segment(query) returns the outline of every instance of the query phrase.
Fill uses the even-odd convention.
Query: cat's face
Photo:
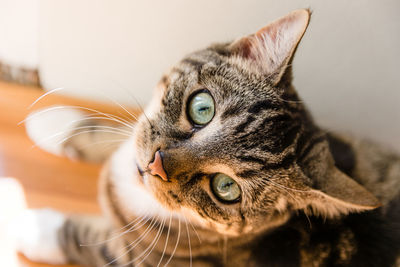
[[[313,182],[303,172],[297,162],[306,147],[304,139],[312,136],[315,130],[311,120],[290,84],[290,75],[287,71],[287,65],[308,23],[309,15],[306,10],[294,12],[261,30],[257,34],[229,44],[218,45],[190,54],[163,77],[148,108],[139,120],[135,129],[136,163],[142,172],[143,186],[167,209],[183,214],[193,221],[226,234],[236,235],[247,232],[252,232],[279,225],[288,220],[291,210],[304,206],[302,202],[309,194]],[[162,175],[151,175],[149,164],[156,161],[161,162]]]
[[[297,109],[301,110],[301,104],[291,103],[282,99],[283,90],[273,86],[269,80],[248,72],[230,61],[230,57],[221,55],[211,48],[190,55],[177,66],[162,80],[157,89],[158,97],[153,98],[152,109],[146,109],[147,118],[143,117],[137,125],[137,155],[139,167],[144,170],[153,159],[157,150],[162,151],[162,162],[169,181],[165,181],[159,177],[146,177],[146,184],[155,196],[169,208],[178,209],[182,206],[192,210],[204,219],[218,223],[234,231],[243,231],[249,216],[265,220],[265,216],[272,217],[282,217],[276,211],[276,205],[283,201],[280,197],[284,191],[269,182],[291,187],[289,176],[293,170],[291,166],[294,160],[295,144],[302,127],[301,115]],[[217,186],[228,181],[233,184],[227,188],[227,195],[221,196]],[[197,105],[207,110],[199,113]]]

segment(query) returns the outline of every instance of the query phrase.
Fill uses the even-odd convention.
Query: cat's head
[[[235,235],[246,232],[257,231],[283,224],[295,210],[303,210],[326,216],[334,216],[352,211],[360,211],[375,208],[379,203],[370,193],[335,167],[324,134],[314,123],[291,85],[291,61],[296,48],[306,29],[310,18],[309,10],[297,10],[264,27],[254,34],[229,43],[214,45],[189,55],[176,65],[164,76],[156,89],[153,99],[136,126],[135,140],[137,164],[143,175],[144,187],[167,209],[183,214],[197,223],[223,233]]]

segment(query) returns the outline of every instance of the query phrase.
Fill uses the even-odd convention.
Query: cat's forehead
[[[279,93],[279,89],[273,87],[268,77],[261,76],[256,73],[252,72],[238,61],[225,50],[226,45],[213,45],[206,49],[197,51],[190,54],[185,57],[173,67],[170,70],[161,80],[162,87],[164,92],[163,97],[163,104],[173,103],[177,101],[181,101],[195,91],[199,89],[206,89],[210,90],[216,100],[223,102],[223,101],[234,100],[242,102],[245,100],[247,102],[256,101],[262,98],[275,98]]]
[[[189,85],[193,83],[199,82],[199,79],[202,74],[204,75],[204,70],[207,68],[216,68],[226,62],[228,58],[225,58],[216,51],[212,49],[205,49],[193,52],[187,55],[181,60],[171,68],[170,72],[167,74],[169,83],[171,84],[182,83]]]

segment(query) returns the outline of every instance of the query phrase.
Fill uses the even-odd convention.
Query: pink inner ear
[[[244,58],[250,59],[252,60],[256,60],[256,55],[251,51],[253,50],[252,47],[253,45],[250,39],[251,38],[246,38],[241,41],[240,46],[239,54]]]
[[[272,23],[264,27],[254,34],[243,38],[233,44],[234,51],[244,58],[252,60],[258,68],[265,74],[269,74],[277,71],[279,68],[284,67],[292,56],[295,49],[306,29],[309,19],[309,12],[306,10],[296,10]]]
[[[276,41],[278,29],[277,30],[276,25],[268,25],[257,32],[256,35],[257,36],[260,38],[263,38],[263,35],[268,35],[268,36],[273,43],[277,42]]]

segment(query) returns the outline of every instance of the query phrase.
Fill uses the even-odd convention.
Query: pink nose
[[[162,158],[160,151],[158,150],[155,154],[153,162],[152,162],[148,165],[148,169],[152,175],[158,175],[162,180],[167,181],[168,181],[168,178],[166,173],[163,167]]]

